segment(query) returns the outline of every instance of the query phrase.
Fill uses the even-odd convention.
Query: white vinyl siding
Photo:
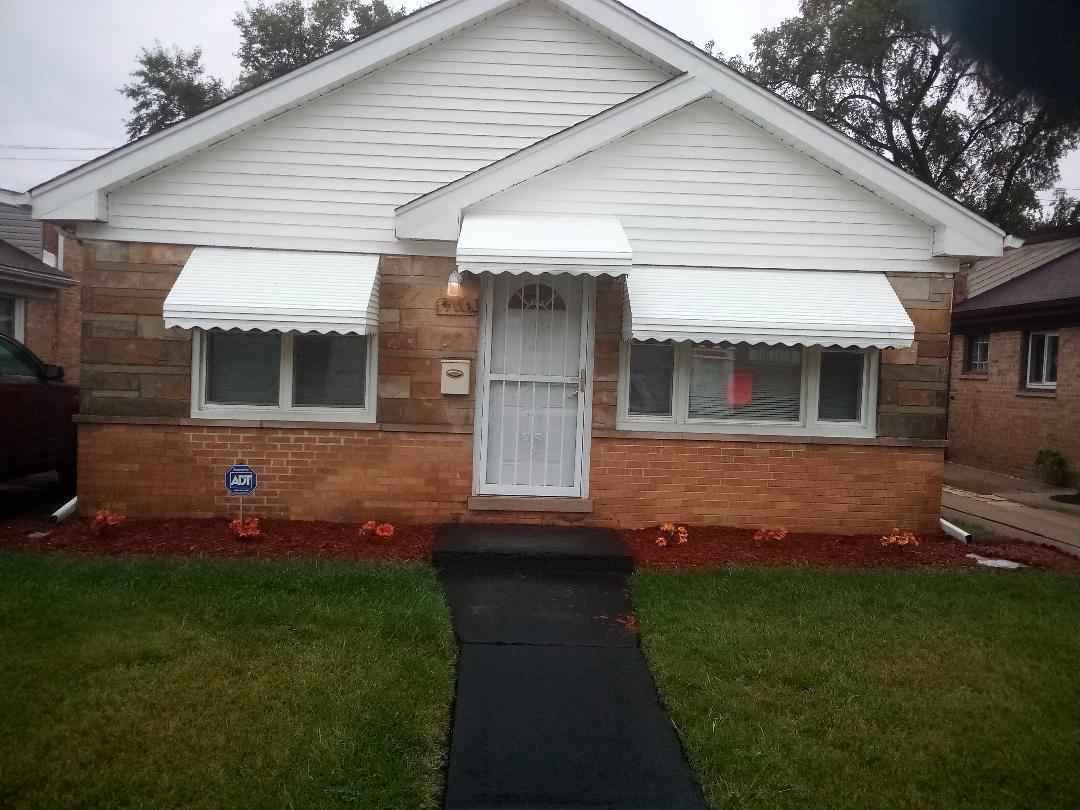
[[[670,79],[670,75],[538,0],[485,20],[470,29],[110,194],[109,223],[80,225],[80,234],[102,238],[209,245],[440,255],[453,255],[453,244],[397,241],[394,230],[394,208]]]
[[[508,213],[619,216],[631,244],[636,265],[679,265],[741,268],[955,272],[957,261],[931,258],[932,229],[787,145],[710,98],[694,103],[602,148],[473,207],[471,211]]]

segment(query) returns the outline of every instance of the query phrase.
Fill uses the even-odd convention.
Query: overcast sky
[[[127,79],[140,48],[160,39],[166,46],[175,44],[186,50],[202,45],[207,70],[230,83],[240,71],[235,55],[239,45],[238,32],[230,21],[244,0],[0,0],[0,187],[17,190],[26,189],[126,141],[123,120],[129,111],[128,101],[116,91]],[[749,54],[752,34],[796,13],[797,0],[623,0],[632,7],[683,37],[702,43],[712,38],[725,55]],[[1080,155],[1073,154],[1063,167],[1063,185],[1080,195]],[[418,6],[417,0],[407,3],[409,9]]]

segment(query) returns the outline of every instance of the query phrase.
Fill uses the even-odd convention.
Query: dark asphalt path
[[[454,526],[442,531],[435,552],[460,647],[457,691],[451,736],[445,802],[446,808],[704,808],[703,796],[690,770],[675,731],[664,712],[638,644],[627,582],[628,556],[611,534],[595,530],[483,527],[470,536],[470,527]]]

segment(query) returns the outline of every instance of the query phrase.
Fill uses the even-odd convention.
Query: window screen
[[[633,415],[660,416],[670,416],[672,412],[672,389],[674,365],[674,346],[670,344],[635,343],[631,346],[629,412]]]
[[[800,417],[802,382],[802,349],[781,346],[752,346],[740,344],[732,347],[695,347],[690,354],[689,418],[776,421],[797,421]]]
[[[218,404],[279,405],[279,376],[281,349],[281,335],[277,333],[211,331],[207,333],[207,362],[206,401]]]
[[[821,355],[819,386],[819,401],[818,416],[821,421],[857,421],[861,419],[861,408],[865,355],[861,352],[836,352],[824,351]]]
[[[358,335],[298,335],[294,337],[293,385],[293,406],[358,408],[364,407],[367,366],[367,337]]]

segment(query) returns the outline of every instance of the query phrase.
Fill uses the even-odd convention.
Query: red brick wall
[[[1023,331],[997,332],[991,334],[988,375],[981,377],[963,374],[964,337],[959,335],[953,340],[948,460],[981,468],[996,469],[1024,477],[1037,478],[1039,474],[1033,459],[1040,448],[1054,449],[1063,455],[1074,475],[1080,472],[1080,327],[1060,329],[1058,385],[1053,393],[1024,391],[1020,386]]]
[[[45,362],[63,366],[67,382],[78,383],[80,376],[80,305],[81,292],[78,284],[57,290],[25,295],[25,344]],[[79,281],[82,277],[83,254],[76,241],[65,233],[64,271]],[[54,225],[44,225],[44,248],[55,253],[58,249],[58,231]]]
[[[291,428],[84,424],[80,431],[80,508],[87,513],[106,505],[133,517],[226,516],[236,512],[236,500],[224,491],[223,474],[232,463],[249,462],[259,473],[259,489],[246,501],[252,514],[268,517],[357,521],[370,518],[415,522],[458,520],[516,522],[557,522],[555,515],[466,511],[471,488],[472,434],[455,434]],[[785,525],[792,529],[851,532],[878,532],[898,525],[922,532],[936,527],[939,504],[942,452],[938,449],[597,437],[592,449],[592,491],[595,513],[566,520],[633,527],[669,520],[736,525]]]

